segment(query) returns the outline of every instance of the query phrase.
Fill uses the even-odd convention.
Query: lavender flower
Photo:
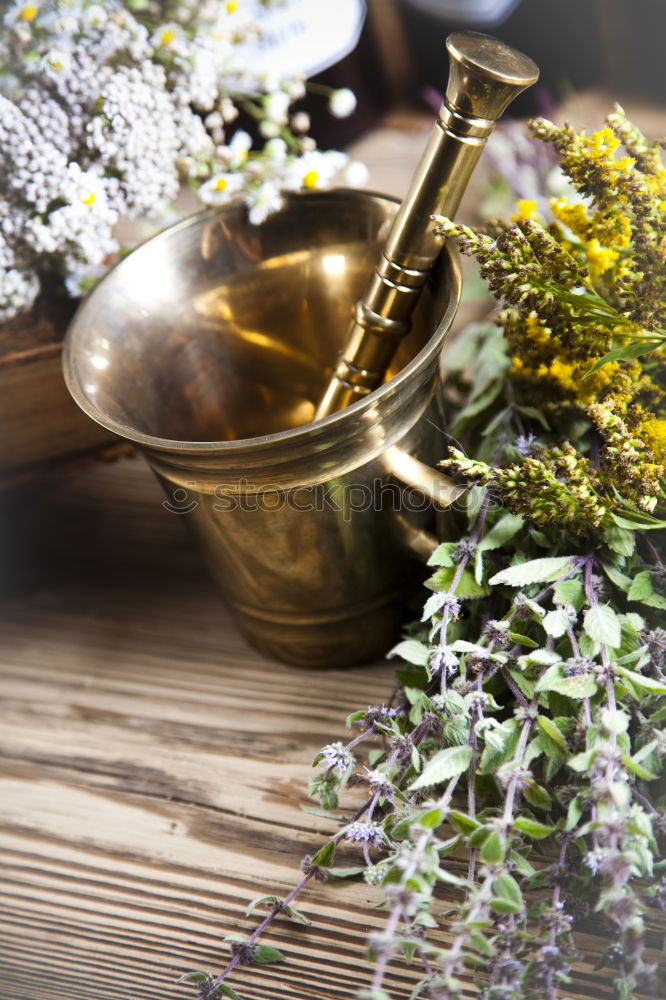
[[[443,673],[448,677],[455,673],[459,665],[459,657],[447,646],[439,648],[433,657],[431,665],[433,672],[438,673]]]
[[[345,833],[345,837],[349,842],[366,844],[369,846],[380,847],[384,840],[384,835],[382,827],[378,824],[373,822],[364,822],[358,821],[350,824]]]
[[[354,755],[339,741],[333,744],[330,744],[324,747],[321,752],[321,756],[327,767],[333,768],[337,770],[341,776],[345,775],[350,769],[354,767],[355,761]]]
[[[538,445],[536,435],[530,433],[526,435],[520,434],[515,441],[515,446],[522,456],[528,457],[534,453]]]
[[[367,778],[373,793],[377,794],[389,802],[393,802],[395,795],[395,788],[385,773],[379,770],[365,768]]]

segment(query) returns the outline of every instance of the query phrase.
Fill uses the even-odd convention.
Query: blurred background
[[[492,33],[531,56],[541,69],[541,81],[513,104],[510,114],[527,116],[549,110],[581,92],[606,90],[613,100],[644,101],[648,106],[662,105],[666,97],[663,43],[666,36],[666,3],[659,0],[514,0],[367,0],[367,18],[357,47],[352,54],[320,76],[339,87],[341,79],[359,94],[359,110],[352,123],[338,123],[339,132],[331,131],[325,136],[333,143],[345,140],[345,125],[361,133],[373,119],[397,104],[427,105],[432,102],[432,91],[439,92],[445,87],[447,68],[443,42],[450,31],[468,29]],[[311,0],[314,10],[319,0]]]

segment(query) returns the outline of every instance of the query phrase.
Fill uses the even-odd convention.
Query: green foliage
[[[604,227],[623,226],[615,205],[606,202],[589,219],[594,238],[526,224],[500,227],[492,234],[463,233],[501,291],[519,274],[523,291],[510,290],[512,313],[502,318],[504,334],[494,325],[476,326],[452,348],[446,392],[447,426],[465,439],[441,465],[476,487],[467,514],[469,529],[459,540],[442,542],[433,553],[424,614],[390,654],[403,660],[391,704],[351,713],[348,724],[360,728],[348,745],[330,744],[318,755],[311,790],[330,816],[351,777],[362,790],[353,808],[338,814],[339,829],[304,868],[305,881],[326,871],[341,878],[359,876],[385,894],[386,931],[371,935],[369,953],[376,970],[366,1000],[390,1000],[383,986],[387,964],[400,956],[427,969],[411,995],[463,1000],[475,975],[480,1000],[563,1000],[572,994],[575,919],[582,906],[595,912],[611,932],[616,996],[631,1000],[653,975],[644,950],[646,906],[666,906],[666,786],[663,762],[666,758],[666,630],[661,629],[666,572],[658,554],[664,502],[656,483],[658,441],[666,426],[656,420],[665,395],[652,379],[653,361],[626,345],[630,305],[645,326],[653,313],[666,323],[666,220],[645,219],[647,200],[631,202],[631,224],[646,223],[639,240],[621,255],[607,283],[595,281],[590,271]],[[622,170],[609,159],[612,134],[586,140],[552,127],[586,193],[600,191],[599,178]],[[658,220],[663,229],[659,250],[665,294],[644,309],[637,288],[616,284],[647,246]],[[624,138],[638,164],[652,162],[659,151],[631,133]],[[337,844],[359,850],[359,866],[332,868]],[[607,363],[613,337],[624,339],[614,365]],[[656,873],[658,881],[646,898],[644,886]],[[524,364],[510,359],[523,344]]]

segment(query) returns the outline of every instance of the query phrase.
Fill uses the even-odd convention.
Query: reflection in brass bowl
[[[145,454],[170,498],[185,490],[190,511],[185,519],[249,640],[273,656],[306,665],[359,662],[384,651],[399,627],[398,608],[404,605],[403,587],[416,573],[408,536],[427,527],[433,512],[349,507],[350,490],[390,481],[398,452],[429,462],[441,454],[440,433],[426,418],[437,384],[440,346],[455,312],[460,290],[458,270],[446,250],[410,333],[402,343],[386,385],[346,410],[310,423],[346,334],[353,306],[368,280],[397,204],[366,192],[334,191],[289,196],[285,208],[257,227],[250,225],[242,204],[193,217],[148,241],[110,272],[80,309],[68,333],[64,357],[65,378],[75,399],[93,419],[135,443]],[[343,500],[318,509],[317,490]]]

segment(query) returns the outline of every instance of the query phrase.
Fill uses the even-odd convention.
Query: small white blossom
[[[264,152],[270,162],[277,165],[284,163],[287,157],[287,145],[284,139],[280,138],[271,138],[266,143],[264,147]]]
[[[351,115],[357,107],[357,100],[355,94],[348,88],[342,88],[334,91],[330,96],[328,104],[331,114],[337,118],[345,118]]]
[[[384,840],[383,828],[378,824],[358,821],[351,824],[345,832],[345,837],[348,841],[358,843],[365,843],[369,846],[380,847]]]
[[[338,770],[340,775],[344,775],[355,765],[355,759],[352,753],[339,741],[325,746],[321,752],[323,760],[327,767],[332,767]]]
[[[32,3],[22,0],[18,0],[10,5],[3,17],[3,22],[7,27],[14,28],[20,28],[24,33],[27,29],[28,35],[28,40],[30,37],[30,30],[29,26],[35,22],[39,15],[40,11],[40,5],[38,2]]]
[[[369,176],[369,172],[367,167],[362,161],[351,161],[343,167],[341,174],[341,181],[351,187],[362,187],[367,183]]]
[[[268,121],[281,125],[286,124],[287,120],[287,114],[290,102],[289,95],[281,91],[277,91],[268,95],[264,100],[263,105],[264,113]]]
[[[282,190],[326,186],[345,162],[317,152],[303,112],[293,120],[299,134],[298,153],[290,152],[278,133],[287,129],[291,103],[304,95],[303,77],[253,70],[240,43],[260,38],[256,3],[221,3],[216,0],[184,0],[168,5],[86,0],[13,0],[3,6],[0,37],[0,188],[0,260],[4,317],[30,306],[39,288],[38,273],[57,270],[73,295],[86,291],[118,250],[113,228],[120,216],[164,219],[184,177],[200,180],[202,202],[219,206],[234,196],[246,198],[250,219],[257,224],[282,205]],[[227,143],[226,130],[248,100],[258,112],[257,129],[267,140],[263,148],[251,154],[252,140],[246,130],[236,130]],[[159,23],[160,11],[169,11],[170,20]],[[297,168],[303,153],[313,157]]]
[[[108,16],[103,6],[96,4],[91,4],[90,6],[84,7],[81,13],[81,17],[83,25],[90,28],[102,28],[107,22]]]
[[[268,139],[278,137],[280,132],[280,126],[274,121],[266,119],[259,123],[259,132],[263,138]]]
[[[0,321],[3,321],[21,312],[31,308],[40,290],[40,283],[36,274],[32,271],[24,271],[11,268],[9,269],[0,269]]]
[[[395,794],[395,788],[385,773],[376,769],[373,770],[366,768],[366,775],[371,788],[375,794],[378,794],[389,801],[393,801]]]
[[[214,206],[220,206],[231,200],[242,188],[244,184],[244,177],[238,173],[220,173],[213,176],[198,189],[198,193],[201,200],[205,205]]]
[[[71,68],[71,64],[72,60],[70,52],[63,49],[58,49],[54,48],[45,54],[42,60],[42,67],[45,73],[50,76],[67,75]]]
[[[228,161],[230,168],[238,168],[244,163],[251,148],[252,144],[251,136],[244,130],[237,130],[228,145],[219,149],[221,156]]]
[[[311,124],[309,115],[306,112],[300,111],[292,115],[290,119],[290,127],[296,132],[307,132],[309,129]]]
[[[324,152],[316,150],[305,153],[290,164],[284,178],[283,185],[287,190],[299,190],[304,187],[309,189],[324,188],[330,185],[334,177],[346,164],[347,158],[344,154],[331,151]]]
[[[260,224],[271,214],[281,208],[283,200],[277,185],[271,181],[266,181],[257,188],[250,189],[246,195],[246,200],[249,210],[249,221],[253,224]]]

